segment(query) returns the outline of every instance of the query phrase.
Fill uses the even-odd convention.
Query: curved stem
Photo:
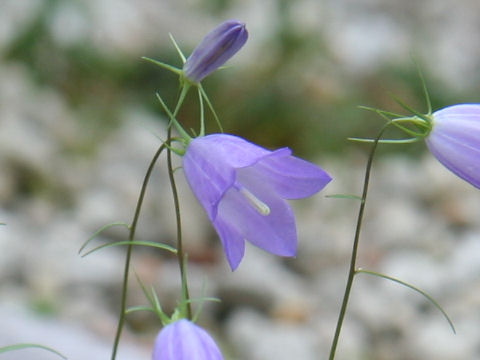
[[[125,320],[125,314],[128,282],[128,278],[130,263],[133,248],[133,244],[129,244],[127,248],[121,296],[121,302],[119,320],[115,337],[111,359],[115,360],[118,346]],[[147,186],[155,164],[162,151],[165,149],[165,144],[162,144],[157,151],[152,159],[145,175],[136,207],[132,223],[130,229],[128,240],[129,242],[133,243],[135,235],[136,229]]]
[[[356,263],[361,229],[367,196],[371,170],[374,156],[376,150],[379,142],[383,134],[391,122],[387,122],[382,128],[373,143],[367,162],[362,195],[361,202],[358,214],[356,228],[353,245],[348,276],[343,299],[337,322],[335,333],[332,343],[329,358],[329,360],[334,360],[336,351],[341,330],[346,312],[350,294],[356,272]]]

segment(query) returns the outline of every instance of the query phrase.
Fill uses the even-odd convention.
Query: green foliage
[[[11,351],[20,350],[30,348],[37,348],[42,349],[48,351],[57,355],[63,359],[67,359],[67,357],[55,350],[49,347],[42,345],[38,344],[26,343],[23,343],[19,344],[15,344],[2,347],[0,347],[0,354]]]

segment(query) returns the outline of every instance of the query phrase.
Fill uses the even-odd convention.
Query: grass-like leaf
[[[349,194],[333,194],[331,195],[326,195],[327,198],[345,199],[349,199],[362,201],[362,197],[357,195]]]
[[[127,228],[128,230],[130,227],[130,225],[126,223],[122,222],[112,222],[114,223],[110,223],[103,226],[99,229],[89,238],[88,238],[80,248],[78,252],[81,253],[88,244],[100,234],[104,231],[112,227],[119,226],[123,226]]]
[[[133,307],[129,307],[125,312],[127,314],[139,311],[145,311],[154,312],[155,314],[155,310],[151,307],[145,306],[131,306]]]
[[[389,280],[398,283],[419,293],[425,297],[429,301],[441,312],[447,321],[452,330],[455,335],[456,331],[453,323],[450,318],[446,312],[435,299],[423,290],[413,285],[399,279],[380,273],[359,268],[356,271],[356,273],[362,273],[375,276]]]
[[[51,348],[43,345],[30,343],[19,343],[21,344],[16,344],[4,346],[5,347],[0,347],[0,354],[10,351],[20,350],[30,348],[37,348],[42,349],[48,351],[57,355],[63,359],[67,359],[67,357],[54,349]]]
[[[119,241],[117,242],[109,243],[101,245],[83,254],[82,257],[84,257],[92,253],[105,248],[123,245],[146,246],[157,248],[169,251],[175,254],[177,253],[177,250],[171,246],[164,244],[155,242],[145,241]]]
[[[411,137],[413,138],[397,139],[382,139],[378,141],[378,143],[389,144],[400,144],[413,143],[419,141],[420,138],[416,137]],[[363,138],[349,137],[348,140],[351,141],[367,143],[373,143],[377,140],[369,138]]]

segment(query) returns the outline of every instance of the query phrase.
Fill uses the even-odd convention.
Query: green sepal
[[[213,106],[206,93],[201,84],[199,84],[198,87],[201,94],[206,103],[210,110],[218,126],[221,133],[225,132],[224,131],[218,116]]]
[[[171,33],[169,33],[170,40],[171,40],[177,52],[181,59],[183,64],[186,62],[186,58],[180,48],[178,44]]]
[[[188,302],[191,303],[198,302],[200,303],[194,314],[191,321],[196,322],[197,320],[200,315],[203,308],[203,305],[206,301],[221,302],[221,300],[217,298],[211,297],[205,297],[206,288],[206,284],[207,283],[203,282],[202,287],[202,296],[201,298],[189,299]]]
[[[183,139],[186,146],[191,141],[191,137],[183,128],[176,119],[175,117],[188,91],[189,87],[188,85],[183,86],[179,101],[175,110],[173,114],[169,109],[166,104],[163,100],[159,93],[156,93],[157,98],[159,101],[163,109],[167,114],[170,120],[170,123],[174,125],[180,135]]]
[[[396,96],[392,94],[392,98],[403,108],[406,110],[419,117],[426,121],[430,121],[429,117],[427,117],[431,114],[423,114],[417,111],[405,103],[397,97]]]
[[[145,60],[163,68],[176,74],[180,76],[183,74],[182,70],[173,66],[147,57],[141,57],[141,59]]]
[[[144,294],[151,306],[151,308],[145,307],[144,306],[145,310],[152,311],[157,315],[164,326],[171,322],[170,318],[164,313],[162,309],[157,295],[152,285],[151,291],[151,295],[148,291],[146,287],[140,279],[137,273],[135,273],[136,278]]]
[[[384,115],[385,116],[387,120],[392,120],[389,118],[395,118],[402,117],[403,115],[391,112],[384,110],[379,109],[371,107],[361,105],[357,107],[364,110],[365,110],[374,112],[380,115]]]

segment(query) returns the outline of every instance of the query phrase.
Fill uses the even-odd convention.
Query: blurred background
[[[144,173],[165,132],[166,121],[154,93],[158,92],[172,105],[178,94],[177,77],[141,59],[143,55],[180,67],[181,62],[168,36],[171,32],[187,56],[207,32],[226,18],[244,20],[251,35],[245,47],[228,64],[233,65],[208,77],[203,83],[226,129],[270,149],[289,145],[295,154],[323,166],[335,179],[319,196],[293,203],[297,214],[300,245],[297,259],[278,259],[249,245],[243,262],[235,273],[230,272],[217,237],[184,181],[182,173],[177,171],[192,296],[218,296],[223,302],[205,304],[200,323],[215,336],[227,359],[318,359],[327,357],[345,284],[357,209],[355,201],[326,198],[329,193],[360,193],[368,145],[347,142],[347,136],[374,137],[383,120],[357,106],[365,105],[403,113],[394,96],[423,113],[427,107],[416,63],[425,77],[434,110],[454,103],[479,102],[480,78],[480,3],[474,0],[294,0],[0,0],[0,221],[7,224],[0,227],[0,346],[22,342],[40,343],[54,348],[73,359],[108,359],[116,327],[125,248],[112,248],[81,258],[77,250],[100,227],[115,220],[130,223]],[[417,293],[382,279],[357,276],[336,359],[480,359],[480,197],[477,190],[448,172],[426,152],[424,144],[420,144],[381,146],[375,167],[362,240],[359,266],[408,280],[431,294],[447,310],[458,330],[455,336],[439,311]],[[138,239],[175,244],[174,218],[165,162],[162,158],[151,181],[138,232]],[[145,284],[155,286],[166,311],[172,311],[179,296],[179,273],[175,259],[162,251],[136,248],[133,268]],[[148,313],[136,313],[128,316],[118,359],[149,359],[160,322]],[[183,125],[195,127],[199,118],[197,98],[190,95],[179,117]],[[55,355],[36,349],[0,354],[1,359],[56,359]],[[95,245],[128,238],[124,228],[111,228],[95,240]],[[128,302],[131,307],[147,303],[133,275]],[[213,120],[208,118],[207,131],[218,131]]]

